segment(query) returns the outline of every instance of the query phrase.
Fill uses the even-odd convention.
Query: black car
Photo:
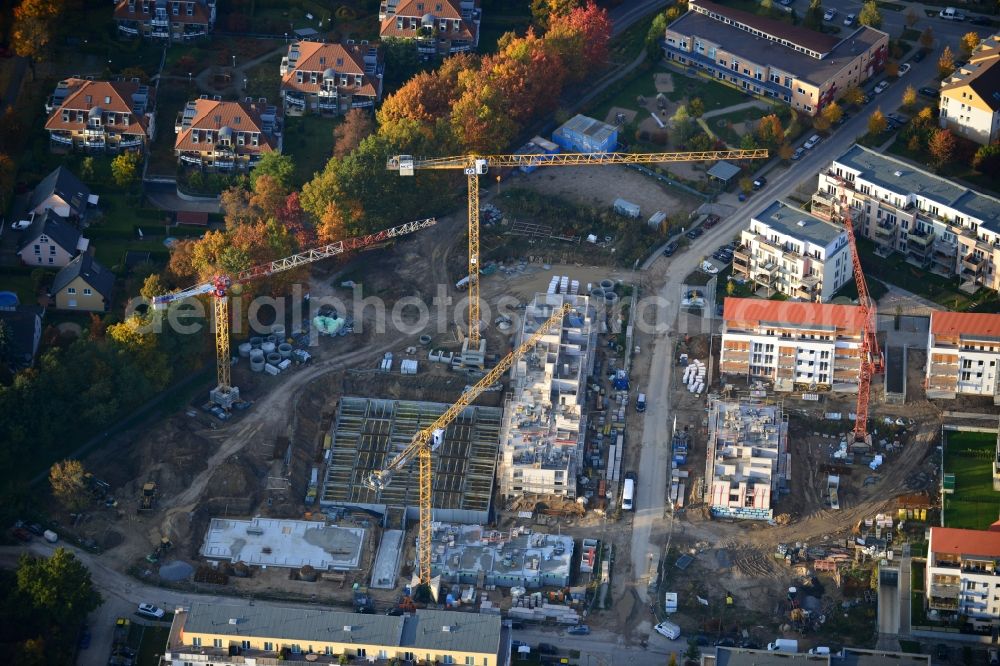
[[[766,177],[761,176],[753,181],[752,186],[755,191],[763,188],[767,183]]]
[[[917,53],[912,57],[912,61],[917,62],[921,62],[926,56],[926,52],[922,49],[917,51]]]
[[[685,234],[690,239],[694,240],[701,236],[705,231],[699,227],[692,229]]]
[[[709,646],[710,642],[707,636],[703,635],[698,635],[688,640],[692,642],[699,646]]]
[[[368,606],[360,606],[356,608],[356,612],[360,614],[374,614],[375,610]]]
[[[668,257],[674,254],[678,248],[678,244],[675,242],[670,242],[665,246],[663,251],[663,255]]]
[[[921,87],[918,91],[919,94],[929,97],[936,98],[940,97],[940,91],[936,89],[929,87]]]
[[[986,17],[980,17],[976,17],[970,20],[970,24],[980,26],[992,26],[993,23],[992,20]]]
[[[405,612],[399,608],[391,608],[385,612],[387,616],[402,616]]]
[[[843,113],[840,118],[836,121],[835,125],[839,127],[843,125],[848,120],[850,116],[847,113]]]
[[[714,645],[718,647],[735,647],[735,641],[731,638],[726,637],[715,641]]]

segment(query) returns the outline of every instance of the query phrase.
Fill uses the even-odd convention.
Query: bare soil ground
[[[602,207],[610,207],[616,199],[620,197],[640,206],[644,217],[648,217],[658,210],[669,211],[690,211],[697,205],[693,198],[682,196],[672,191],[668,192],[649,178],[637,172],[618,166],[582,166],[537,171],[520,182],[521,186],[547,194],[561,196],[580,202]]]

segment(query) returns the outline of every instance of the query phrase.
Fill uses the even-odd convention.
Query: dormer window
[[[397,20],[396,25],[397,29],[403,29],[403,18],[401,17],[397,17]]]
[[[196,129],[190,133],[192,134],[191,135],[192,143],[199,143],[199,133]]]
[[[319,59],[319,63],[322,65],[324,65],[326,64],[326,60],[325,56],[321,56]]]
[[[297,82],[299,83],[303,83],[303,80],[304,74],[301,70],[296,72],[297,78]]]
[[[63,110],[62,113],[62,118],[63,122],[69,122],[69,111],[67,110]]]
[[[336,62],[337,67],[342,67],[344,64],[343,58],[338,58],[337,57]]]

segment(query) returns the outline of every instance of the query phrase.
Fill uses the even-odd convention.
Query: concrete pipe
[[[290,358],[293,349],[291,345],[287,343],[281,343],[278,347],[278,351],[282,359]]]
[[[604,300],[605,298],[605,304],[609,306],[613,305],[617,303],[619,299],[618,295],[615,292],[611,291],[605,293]]]
[[[421,345],[426,346],[430,344],[432,339],[430,335],[420,335],[419,341]]]
[[[250,344],[253,349],[260,349],[263,339],[259,336],[255,336],[250,338]]]
[[[265,341],[268,342],[276,344],[278,343],[278,339],[277,336],[273,335],[269,335],[265,337]]]
[[[606,292],[600,288],[595,288],[590,291],[590,296],[595,299],[599,299],[603,300]]]
[[[271,352],[266,355],[266,359],[267,363],[269,363],[273,365],[277,365],[281,360],[281,355],[276,352]]]
[[[276,345],[274,342],[266,341],[261,345],[261,349],[265,354],[269,354],[275,351]]]
[[[614,289],[615,284],[611,279],[605,279],[600,282],[600,288],[606,291],[610,291]]]
[[[262,357],[258,358],[250,358],[250,367],[252,372],[262,372],[264,368],[265,364],[265,360]]]
[[[276,324],[271,327],[271,334],[275,336],[279,340],[284,340],[286,335],[285,329],[284,325]]]
[[[249,356],[252,348],[251,344],[248,342],[243,342],[238,347],[239,355],[244,358]]]

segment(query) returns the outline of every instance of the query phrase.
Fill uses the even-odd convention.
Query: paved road
[[[673,641],[653,632],[648,640],[647,648],[626,645],[623,638],[610,632],[597,631],[587,636],[566,635],[564,631],[553,628],[531,628],[516,631],[515,638],[535,647],[540,642],[549,643],[560,647],[565,650],[571,649],[580,650],[581,655],[577,662],[583,666],[611,666],[622,664],[641,666],[661,666],[668,662],[671,654],[677,654],[679,664],[681,655],[688,648],[685,636]]]

